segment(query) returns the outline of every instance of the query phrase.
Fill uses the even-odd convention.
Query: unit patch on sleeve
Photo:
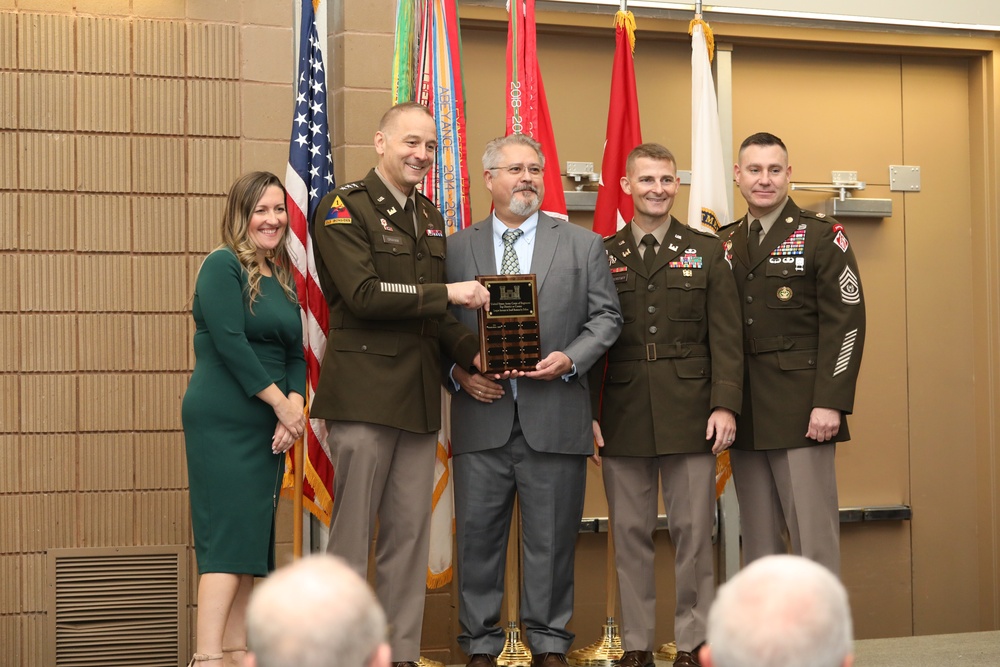
[[[834,242],[845,254],[849,247],[849,242],[846,236],[842,230],[838,230],[834,239]]]
[[[350,224],[352,220],[350,212],[343,203],[339,195],[334,198],[330,209],[327,214],[324,221],[325,226],[336,224]]]

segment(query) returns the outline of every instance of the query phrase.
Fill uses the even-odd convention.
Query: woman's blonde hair
[[[283,199],[287,202],[287,193],[278,177],[268,172],[251,172],[240,177],[232,186],[229,192],[221,227],[223,246],[230,248],[235,254],[248,275],[247,294],[251,311],[260,291],[261,272],[257,260],[258,247],[249,235],[250,220],[258,203],[268,188],[275,186],[281,189]],[[291,232],[290,227],[284,232],[276,248],[267,252],[267,258],[271,261],[274,274],[289,300],[297,303],[295,284],[290,270],[291,260],[288,250],[288,236]]]

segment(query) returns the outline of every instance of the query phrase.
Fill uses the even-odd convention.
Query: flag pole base
[[[606,622],[603,626],[602,638],[597,642],[567,654],[568,663],[577,667],[611,667],[619,661],[624,653],[618,627],[613,617],[608,617]]]
[[[654,653],[654,658],[671,662],[675,660],[677,656],[676,642],[670,642],[662,645]]]
[[[519,628],[515,622],[510,621],[505,632],[506,636],[503,649],[497,659],[497,665],[501,667],[530,667],[532,659],[532,654],[525,644],[521,641]]]

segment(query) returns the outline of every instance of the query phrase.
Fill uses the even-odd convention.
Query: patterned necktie
[[[520,270],[518,257],[514,249],[514,243],[524,232],[519,229],[508,229],[503,233],[502,238],[504,247],[501,265],[501,270],[502,274],[519,274]]]
[[[641,239],[641,243],[645,248],[643,255],[643,260],[647,271],[651,271],[656,255],[655,247],[656,241],[654,234],[647,234]]]

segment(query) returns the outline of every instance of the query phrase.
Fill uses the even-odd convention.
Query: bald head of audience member
[[[337,557],[317,555],[305,558],[274,572],[254,590],[247,610],[248,651],[245,667],[389,667],[391,650],[386,642],[387,631],[386,617],[367,583]]]
[[[798,556],[778,555],[757,559],[720,588],[708,617],[707,646],[702,649],[701,660],[704,667],[851,667],[853,660],[853,635],[851,615],[846,591],[841,583],[830,571],[814,562]]]

